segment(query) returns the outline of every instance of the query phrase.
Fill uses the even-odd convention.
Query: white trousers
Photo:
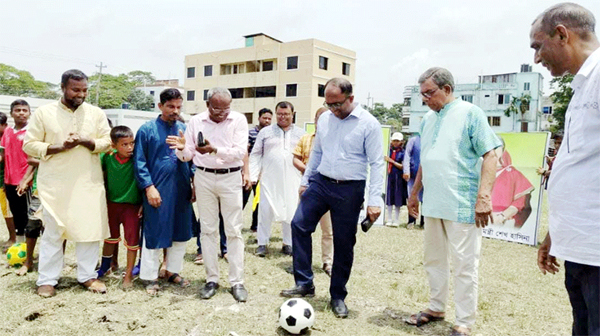
[[[334,253],[333,248],[333,232],[330,212],[328,211],[321,219],[319,223],[321,228],[322,234],[321,244],[322,254],[322,260],[323,264],[327,264],[332,266],[333,262],[333,257]]]
[[[466,224],[435,218],[425,217],[424,249],[425,254],[424,267],[427,273],[431,292],[429,309],[438,312],[445,312],[449,288],[449,279],[450,273],[449,260],[451,255],[454,268],[455,306],[456,310],[456,325],[463,327],[470,328],[474,325],[476,317],[478,296],[478,270],[480,257],[482,234],[481,228],[477,228],[475,224]]]
[[[141,254],[140,277],[143,280],[153,281],[158,279],[160,264],[160,257],[163,250],[162,248],[156,249],[150,249],[146,247],[146,241],[144,241]],[[172,246],[168,248],[166,257],[167,259],[166,268],[169,273],[180,273],[183,268],[183,262],[186,249],[186,242],[172,242]]]
[[[258,245],[268,245],[270,239],[271,233],[271,225],[273,220],[274,214],[272,206],[265,197],[261,197],[258,218],[258,222],[257,235]],[[291,246],[292,245],[291,226],[291,222],[281,221],[282,227],[283,244]]]
[[[45,228],[42,236],[40,240],[39,251],[39,274],[37,282],[37,286],[47,285],[56,286],[62,270],[64,261],[63,244],[64,240],[56,222],[45,210],[42,215]],[[78,282],[83,283],[89,280],[97,278],[97,274],[95,270],[99,257],[99,251],[100,241],[94,242],[76,242],[77,274],[77,278]]]
[[[197,169],[195,175],[194,181],[196,193],[196,203],[198,207],[199,218],[201,225],[201,242],[205,269],[207,277],[206,281],[218,283],[219,277],[218,259],[219,247],[219,208],[223,217],[225,233],[227,238],[227,253],[229,265],[229,281],[231,285],[243,284],[244,270],[244,243],[241,231],[243,223],[242,214],[242,177],[239,171],[226,174],[218,174],[210,173]]]

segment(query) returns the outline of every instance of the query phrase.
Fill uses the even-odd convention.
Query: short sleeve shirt
[[[307,165],[309,158],[315,134],[305,134],[299,139],[298,143],[293,151],[293,154],[296,155],[300,156],[303,163]]]
[[[430,111],[423,118],[420,131],[421,137],[421,162],[424,192],[423,203],[423,215],[425,216],[472,224],[475,222],[475,205],[479,186],[482,156],[491,150],[501,146],[501,142],[489,125],[485,114],[479,107],[459,99],[455,99],[438,112]]]
[[[126,161],[121,161],[113,151],[112,153],[101,153],[101,164],[106,177],[106,183],[107,199],[112,202],[117,203],[141,204],[142,200],[141,193],[137,186],[134,174],[133,158],[130,158]]]

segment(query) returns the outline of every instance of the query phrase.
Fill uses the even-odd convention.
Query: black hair
[[[66,86],[69,80],[70,79],[78,81],[82,81],[83,80],[87,81],[88,77],[81,71],[77,69],[72,69],[67,71],[62,74],[61,83],[62,88],[63,87],[67,87]]]
[[[129,137],[134,137],[134,135],[132,131],[129,127],[122,125],[118,126],[116,126],[112,128],[110,133],[111,141],[115,144],[117,143],[119,139]]]
[[[294,110],[294,107],[290,102],[286,101],[282,101],[278,103],[277,104],[275,108],[276,110],[280,108],[289,108],[293,114]]]
[[[273,114],[273,113],[270,109],[266,108],[262,108],[258,113],[258,114],[260,118],[263,114],[268,113]]]
[[[6,114],[2,112],[0,112],[0,125],[6,125],[8,119]]]
[[[183,99],[181,93],[178,89],[173,88],[169,88],[164,90],[160,93],[160,104],[164,104],[169,101],[175,99]]]
[[[10,112],[12,113],[13,110],[15,106],[28,106],[26,107],[30,108],[30,106],[27,101],[26,101],[22,99],[18,99],[14,101],[13,101],[10,106]]]

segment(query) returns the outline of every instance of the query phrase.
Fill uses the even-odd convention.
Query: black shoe
[[[260,257],[265,257],[267,254],[268,253],[266,245],[259,245],[257,249],[256,250],[255,255],[259,256]]]
[[[246,302],[248,297],[248,293],[243,284],[235,284],[237,285],[233,285],[231,289],[231,293],[235,300],[239,302]]]
[[[281,252],[286,255],[291,256],[292,256],[293,252],[292,251],[292,246],[283,244]]]
[[[213,297],[216,293],[216,292],[219,287],[218,283],[213,282],[209,282],[205,284],[205,285],[200,291],[200,297],[203,299],[209,299]]]
[[[331,277],[332,273],[332,265],[327,263],[324,263],[322,268],[325,273],[330,277]]]
[[[330,303],[331,305],[332,310],[335,316],[339,318],[346,318],[348,315],[348,309],[343,300],[339,299],[332,299]]]
[[[315,293],[315,289],[314,285],[313,285],[309,287],[303,286],[295,286],[294,288],[287,290],[282,290],[280,294],[281,296],[286,297],[314,297]]]

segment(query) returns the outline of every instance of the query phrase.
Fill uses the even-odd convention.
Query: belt
[[[330,178],[324,175],[320,174],[324,179],[332,183],[337,184],[346,184],[360,182],[364,181],[362,180],[338,180]]]
[[[198,169],[209,173],[220,174],[226,174],[234,172],[239,171],[243,168],[241,167],[225,168],[217,169],[201,167],[202,166],[196,166]]]

